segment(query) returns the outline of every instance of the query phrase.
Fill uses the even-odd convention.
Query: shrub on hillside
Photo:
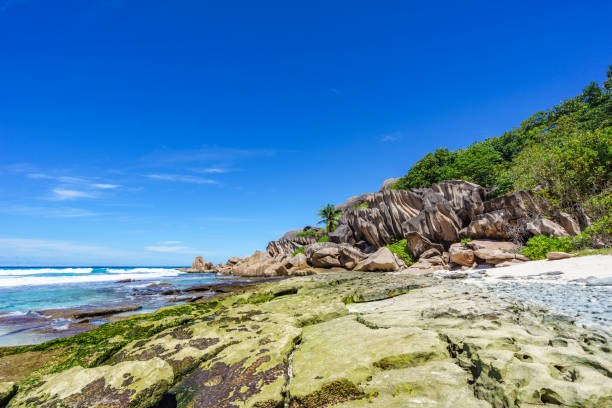
[[[571,251],[573,248],[572,238],[564,238],[550,237],[543,235],[539,235],[530,238],[523,249],[519,252],[533,260],[545,259],[548,252],[554,251],[567,252]]]
[[[292,253],[292,256],[296,256],[298,254],[304,254],[304,247],[302,247],[304,246],[300,247]]]
[[[413,258],[410,252],[410,250],[407,246],[407,242],[406,238],[401,240],[398,240],[390,244],[386,245],[389,250],[396,255],[402,260],[403,260],[407,267],[414,263]]]
[[[329,236],[325,235],[321,237],[316,241],[319,242],[328,242],[329,240]]]

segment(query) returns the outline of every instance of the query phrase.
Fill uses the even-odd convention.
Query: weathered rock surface
[[[398,261],[391,251],[387,247],[383,247],[361,261],[355,266],[354,270],[357,271],[384,272],[395,271],[401,268]]]
[[[184,272],[193,273],[212,273],[217,271],[217,269],[212,262],[206,262],[203,257],[197,256],[192,264],[191,268],[176,268],[179,270]]]
[[[346,244],[337,244],[330,242],[326,242],[322,243],[315,243],[304,247],[304,253],[310,265],[321,268],[342,267],[348,269],[352,269],[362,260],[366,258],[366,255],[353,246]]]
[[[266,249],[269,254],[274,257],[281,255],[291,254],[301,247],[307,245],[317,242],[317,238],[314,236],[298,236],[298,234],[308,231],[318,232],[320,228],[308,226],[298,230],[292,230],[287,232],[277,241],[270,241]]]
[[[251,277],[256,276],[287,276],[288,272],[285,266],[266,252],[257,251],[252,255],[245,258],[239,263],[231,268],[229,272],[234,275]]]
[[[552,251],[553,252],[548,252],[546,256],[547,260],[556,260],[569,258],[574,257],[574,256],[575,255],[564,252]]]
[[[541,310],[528,308],[515,301],[499,299],[489,292],[455,281],[431,279],[399,274],[338,272],[262,284],[255,290],[213,301],[183,305],[100,327],[84,334],[42,345],[0,349],[0,391],[11,390],[7,407],[175,407],[180,408],[247,407],[258,408],[279,407],[457,407],[609,407],[612,403],[612,354],[608,335],[578,327]]]
[[[511,242],[487,240],[472,240],[466,244],[467,247],[473,250],[475,257],[482,262],[494,265],[509,261],[514,263],[529,261],[529,258],[521,254],[517,253],[519,247],[515,244]]]
[[[394,184],[401,179],[399,178],[391,178],[384,180],[380,190],[379,191],[389,190],[393,184]]]
[[[475,263],[475,258],[473,250],[469,248],[465,245],[461,243],[456,243],[451,245],[449,249],[450,257],[450,261],[460,265],[471,267]]]

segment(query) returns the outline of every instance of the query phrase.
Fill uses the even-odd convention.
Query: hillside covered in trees
[[[429,153],[416,163],[392,188],[399,189],[422,188],[444,180],[463,179],[490,188],[491,194],[496,196],[517,190],[536,189],[548,212],[568,211],[580,218],[588,216],[593,224],[593,230],[609,244],[609,238],[612,233],[612,119],[612,64],[607,71],[607,77],[603,85],[593,82],[586,86],[582,93],[546,111],[535,113],[516,128],[463,149],[451,151],[443,147]]]

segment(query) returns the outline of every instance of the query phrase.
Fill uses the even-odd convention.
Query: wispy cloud
[[[181,241],[162,241],[158,243],[161,245],[177,245],[181,243]]]
[[[179,182],[187,183],[204,184],[217,184],[217,180],[208,179],[196,176],[191,175],[177,174],[149,174],[145,177],[152,179],[157,180]]]
[[[36,171],[36,167],[33,165],[29,163],[15,163],[4,166],[3,165],[3,169],[9,172],[14,173],[27,173]]]
[[[184,253],[184,251],[189,249],[189,248],[181,246],[145,246],[144,249],[148,251],[156,252],[173,253]]]
[[[232,170],[226,168],[216,167],[210,167],[212,168],[196,169],[188,169],[191,171],[198,173],[219,174],[228,173]]]
[[[155,151],[141,158],[149,165],[165,165],[175,163],[201,162],[210,161],[218,162],[233,161],[249,157],[264,156],[273,156],[277,151],[270,149],[241,149],[213,147],[203,147],[197,149],[175,150],[163,150]]]
[[[100,214],[85,209],[65,207],[56,208],[48,207],[14,205],[10,206],[4,206],[0,207],[0,213],[29,216],[48,218],[71,218],[92,217],[100,215]]]
[[[194,255],[214,255],[214,253],[209,251],[205,251],[193,248],[186,246],[182,246],[174,244],[167,244],[159,243],[162,245],[157,245],[145,246],[144,250],[152,252],[165,253],[179,254]],[[165,241],[168,242],[173,242],[180,243],[179,241]]]
[[[92,187],[100,189],[116,189],[120,187],[119,185],[113,184],[107,184],[101,183],[103,184],[92,184]]]
[[[400,140],[402,136],[400,132],[394,132],[396,133],[387,134],[382,136],[380,140],[382,141],[380,142],[394,142]]]
[[[225,217],[221,216],[219,217],[209,217],[199,218],[200,221],[207,222],[233,223],[254,222],[258,222],[263,221],[262,219],[254,218],[229,217]]]
[[[56,188],[52,190],[54,195],[53,195],[52,199],[59,200],[70,200],[82,198],[97,198],[98,196],[91,192],[76,190],[70,189]]]
[[[81,254],[85,253],[92,256],[98,256],[109,257],[126,254],[127,251],[118,250],[103,246],[81,244],[67,241],[46,240],[22,238],[0,238],[0,255],[5,256],[19,256],[28,255],[39,256],[43,254],[64,255]]]

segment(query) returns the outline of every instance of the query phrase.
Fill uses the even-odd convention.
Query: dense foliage
[[[413,258],[407,245],[407,239],[403,239],[399,240],[385,246],[393,253],[398,256],[398,258],[402,259],[407,266],[413,265]]]
[[[520,251],[523,255],[527,256],[533,260],[545,259],[548,252],[554,251],[567,252],[571,251],[573,247],[571,238],[565,238],[549,237],[544,235],[540,235],[529,238],[524,248]]]
[[[594,233],[600,235],[610,228],[610,211],[606,204],[612,192],[612,64],[607,72],[607,79],[602,86],[592,81],[580,95],[567,100],[547,111],[534,114],[518,127],[503,134],[455,151],[442,148],[428,154],[416,163],[393,187],[397,189],[422,188],[443,180],[454,179],[463,179],[491,188],[494,194],[498,195],[517,190],[540,187],[539,193],[549,215],[562,210],[583,218],[586,213],[594,219]]]

